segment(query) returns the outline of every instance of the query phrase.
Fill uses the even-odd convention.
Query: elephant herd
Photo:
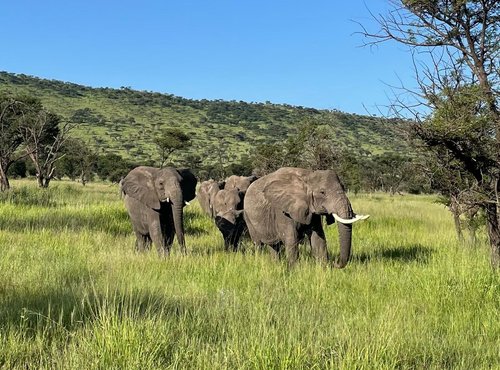
[[[323,216],[328,225],[337,222],[339,231],[340,255],[332,264],[339,268],[345,267],[351,255],[352,224],[369,216],[355,215],[341,181],[333,170],[312,170],[286,167],[259,178],[255,176],[230,176],[224,181],[207,180],[201,183],[196,195],[197,179],[190,170],[169,167],[160,169],[151,167],[141,166],[132,170],[119,184],[136,238],[136,250],[141,251],[149,248],[153,242],[161,254],[168,255],[175,235],[181,248],[182,254],[186,252],[183,221],[183,207],[196,196],[203,211],[212,218],[223,237],[226,250],[236,251],[241,237],[246,230],[256,246],[267,245],[271,254],[277,258],[284,253],[290,266],[298,259],[299,244],[307,236],[312,252],[316,259],[326,262],[330,261],[322,220]]]

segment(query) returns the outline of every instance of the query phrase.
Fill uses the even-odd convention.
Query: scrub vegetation
[[[300,124],[310,119],[327,127],[338,144],[365,155],[408,151],[408,146],[398,128],[400,121],[360,115],[281,104],[215,100],[194,100],[161,93],[134,90],[128,87],[118,89],[106,88],[93,88],[66,82],[42,79],[26,75],[0,72],[0,92],[7,92],[14,95],[25,95],[38,97],[46,109],[61,116],[63,121],[76,124],[72,135],[82,139],[101,154],[114,154],[137,163],[161,160],[154,139],[165,130],[179,129],[192,140],[186,150],[175,153],[170,160],[177,162],[181,159],[191,162],[202,161],[204,166],[221,162],[225,164],[238,162],[256,146],[280,142],[296,132]]]

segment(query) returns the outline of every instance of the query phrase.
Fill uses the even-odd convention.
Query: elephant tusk
[[[191,204],[187,201],[184,201],[185,205],[188,206]]]
[[[170,203],[170,199],[168,196],[166,199],[167,204],[168,203]]]
[[[365,220],[369,218],[371,216],[369,215],[356,215],[354,218],[350,219],[344,219],[334,213],[332,213],[332,215],[335,219],[337,221],[340,223],[345,224],[351,224],[361,220]]]

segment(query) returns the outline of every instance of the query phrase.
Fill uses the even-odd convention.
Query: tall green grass
[[[371,214],[373,218],[354,227],[353,258],[345,270],[328,269],[314,262],[307,246],[301,247],[300,263],[290,271],[284,263],[275,263],[265,251],[255,250],[250,242],[244,242],[245,253],[225,254],[221,237],[211,221],[202,215],[196,202],[185,209],[189,256],[181,256],[176,244],[171,258],[161,260],[154,250],[143,254],[134,253],[134,237],[116,186],[102,184],[81,185],[55,182],[52,188],[40,190],[25,182],[13,182],[14,191],[2,196],[0,206],[0,368],[150,369],[178,368],[307,369],[413,369],[430,368],[487,369],[500,367],[500,276],[490,269],[485,239],[476,249],[457,244],[452,222],[446,210],[427,196],[388,196],[379,194],[351,196],[355,211]],[[329,226],[327,233],[331,254],[338,253],[337,230]]]

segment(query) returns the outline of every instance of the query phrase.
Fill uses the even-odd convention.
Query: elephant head
[[[370,217],[357,215],[353,211],[350,202],[345,193],[343,185],[334,171],[330,170],[320,170],[314,171],[295,168],[282,168],[274,173],[273,180],[268,183],[264,190],[264,195],[272,205],[282,210],[284,214],[301,224],[310,225],[313,214],[325,216],[328,224],[338,221],[340,248],[340,257],[333,265],[339,268],[345,267],[351,256],[352,223]]]
[[[243,198],[244,194],[238,190],[234,189],[228,190],[224,189],[217,192],[214,201],[213,206],[215,217],[220,217],[225,219],[232,224],[236,224],[236,220],[243,212],[242,208]]]
[[[223,181],[213,181],[209,187],[208,188],[208,195],[209,213],[212,218],[216,218],[216,208],[214,207],[215,201],[215,199],[219,191],[221,191],[225,186],[225,182]]]
[[[234,189],[229,190],[223,189],[218,192],[215,197],[213,207],[215,215],[215,224],[223,236],[226,250],[230,248],[234,251],[236,251],[240,237],[244,229],[243,212],[243,203],[244,193]]]
[[[181,246],[185,245],[184,237],[183,216],[183,209],[184,205],[195,197],[195,192],[197,180],[195,176],[187,169],[178,170],[172,167],[168,167],[160,169],[151,167],[139,166],[131,171],[121,182],[121,189],[127,195],[138,200],[146,206],[159,212],[169,203],[171,207],[176,236],[178,241]]]
[[[249,176],[242,176],[232,175],[226,179],[224,189],[231,190],[231,189],[235,189],[242,192],[246,192],[251,183],[255,181],[258,177],[253,175]]]
[[[210,215],[211,215],[210,203],[209,196],[209,189],[214,182],[215,184],[215,180],[211,179],[204,181],[200,184],[197,196],[200,206],[204,212]]]

